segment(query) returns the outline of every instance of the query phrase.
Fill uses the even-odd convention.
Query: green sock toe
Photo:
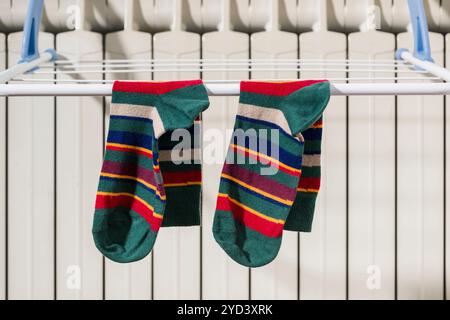
[[[156,237],[157,233],[152,231],[148,222],[142,217],[136,213],[123,208],[116,208],[112,213],[105,210],[97,210],[95,214],[93,229],[93,235],[96,246],[105,256],[115,262],[124,263],[136,261],[144,258],[152,250]]]
[[[242,265],[249,267],[261,267],[273,261],[277,255],[280,248],[282,237],[270,238],[265,236],[235,221],[224,213],[224,215],[216,215],[213,230],[213,234],[216,241],[221,247],[233,260]],[[229,224],[234,221],[233,225]]]

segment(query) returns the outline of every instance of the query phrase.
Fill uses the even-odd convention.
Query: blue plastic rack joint
[[[423,61],[427,61],[434,62],[431,56],[428,25],[423,3],[423,0],[408,0],[408,4],[410,16],[411,23],[413,31],[414,41],[414,49],[413,56]],[[401,56],[404,51],[407,51],[407,49],[401,48],[396,51],[396,57],[398,60],[402,60]]]
[[[43,8],[44,4],[44,0],[29,0],[28,5],[28,9],[26,19],[24,24],[21,57],[18,63],[26,63],[34,60],[39,58],[38,43],[40,26]],[[51,61],[56,60],[57,56],[55,50],[50,48],[44,51],[51,53],[52,57]],[[36,70],[38,68],[34,68],[32,71]]]

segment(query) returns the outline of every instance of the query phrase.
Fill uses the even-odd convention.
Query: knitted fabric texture
[[[200,225],[201,219],[201,211],[202,169],[200,153],[201,129],[201,118],[199,115],[193,125],[188,129],[170,131],[164,134],[158,139],[160,166],[164,182],[164,186],[167,198],[165,212],[162,227],[187,226],[196,226]],[[188,147],[178,151],[179,140],[188,139]]]
[[[118,81],[114,82],[109,127],[105,156],[100,176],[93,225],[93,235],[96,246],[106,257],[117,262],[130,262],[144,258],[152,249],[159,229],[163,222],[166,203],[166,194],[160,168],[158,140],[166,131],[192,127],[195,119],[209,106],[208,96],[201,80],[186,81],[156,82],[124,82]]]
[[[321,168],[320,164],[321,158],[321,148],[323,124],[322,117],[315,123],[302,133],[304,140],[304,149],[300,179],[295,200],[285,224],[284,230],[304,232],[311,232],[315,206],[320,186],[320,180]]]
[[[313,125],[321,116],[328,102],[330,93],[328,81],[293,81],[289,82],[241,82],[241,89],[238,112],[235,123],[234,132],[224,166],[222,171],[216,210],[213,225],[213,233],[217,242],[232,259],[245,266],[257,267],[267,264],[275,258],[281,245],[283,227],[296,197],[300,179],[304,142],[301,133]]]

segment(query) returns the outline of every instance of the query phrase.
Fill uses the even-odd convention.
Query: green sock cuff
[[[166,131],[182,128],[189,128],[193,123],[196,117],[209,106],[209,101],[207,91],[203,84],[202,80],[185,80],[181,81],[153,82],[115,81],[113,88],[112,103],[119,105],[115,108],[120,109],[122,104],[127,104],[134,107],[139,106],[147,107],[140,111],[131,110],[129,115],[135,115],[145,116],[152,119],[156,138],[158,138]]]
[[[293,135],[295,136],[302,131],[307,129],[321,117],[330,99],[330,85],[328,81],[322,81],[301,88],[286,96],[280,107],[283,111],[288,122]]]
[[[199,115],[199,114],[207,109],[209,105],[209,98],[206,89],[201,81],[198,84],[189,86],[174,90],[159,96],[159,100],[157,104],[157,108],[166,131],[191,127],[194,121]]]
[[[284,230],[302,232],[311,232],[314,215],[317,194],[310,194],[299,192],[292,207],[284,226]]]
[[[201,186],[196,185],[194,186],[171,187],[165,188],[167,200],[162,227],[187,226],[199,226],[201,222]]]
[[[187,162],[178,163],[172,162],[172,156],[163,160],[160,159],[160,168],[162,173],[166,195],[166,205],[162,227],[185,226],[196,226],[200,225],[201,218],[201,208],[200,204],[201,194],[201,172],[202,168],[199,157],[201,142],[201,122],[199,118],[189,129],[190,139],[190,144],[183,145],[183,149],[189,149],[199,151],[191,153],[191,158],[183,158]],[[179,151],[174,149],[181,142],[176,139],[172,140],[172,133],[175,131],[168,131],[157,140],[161,151],[172,153],[173,150],[177,155]]]

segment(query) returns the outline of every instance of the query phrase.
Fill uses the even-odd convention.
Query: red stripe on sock
[[[289,94],[300,89],[317,83],[325,82],[327,80],[305,80],[303,81],[275,82],[266,82],[242,81],[240,86],[241,92],[246,92],[260,94],[276,96],[284,96]]]
[[[153,155],[150,153],[143,150],[127,148],[124,148],[116,146],[106,145],[106,149],[109,150],[125,152],[129,152],[137,154],[146,156],[149,158],[153,158]]]
[[[316,190],[320,188],[320,178],[308,178],[304,177],[300,179],[298,187],[304,189],[314,189]]]
[[[123,207],[128,208],[134,211],[144,218],[150,225],[151,229],[154,231],[158,231],[161,225],[162,220],[154,216],[154,212],[137,199],[126,195],[115,196],[97,195],[95,209],[112,209],[118,207]]]
[[[268,237],[272,237],[273,238],[281,236],[283,228],[283,224],[277,224],[262,218],[248,211],[234,203],[230,201],[228,197],[218,196],[216,210],[227,211],[231,212],[233,214],[233,218],[241,223],[247,227],[260,233]]]
[[[323,118],[321,118],[315,122],[312,126],[316,126],[323,125]]]
[[[184,81],[179,81],[157,82],[144,82],[122,81],[115,81],[113,87],[113,91],[120,92],[140,93],[149,94],[164,94],[174,90],[186,87],[191,86],[202,84],[202,80],[186,80]]]
[[[162,173],[164,184],[182,183],[191,182],[201,182],[202,177],[201,172],[200,170],[191,170],[193,171],[177,172],[167,172],[163,171]]]

